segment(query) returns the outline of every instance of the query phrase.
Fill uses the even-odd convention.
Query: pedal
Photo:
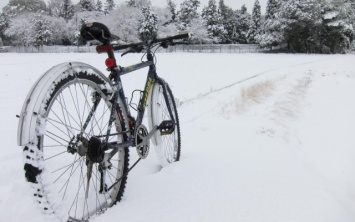
[[[175,129],[175,123],[171,120],[166,120],[162,122],[158,127],[159,131],[160,131],[161,135],[168,135],[173,133]]]

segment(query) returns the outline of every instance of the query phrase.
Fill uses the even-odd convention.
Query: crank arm
[[[138,146],[146,145],[148,142],[153,136],[158,130],[159,132],[158,126],[154,126],[153,128],[148,134],[145,138],[142,138],[143,141],[135,146],[139,147]]]

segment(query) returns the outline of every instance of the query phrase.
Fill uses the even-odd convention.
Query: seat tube
[[[138,108],[137,121],[137,125],[143,124],[142,123],[144,115],[147,105],[147,103],[149,99],[149,95],[155,80],[157,75],[156,70],[155,64],[154,63],[149,66],[149,69],[148,74],[143,94],[143,95],[140,100]],[[148,56],[148,60],[151,61],[153,60],[149,60],[149,53]]]

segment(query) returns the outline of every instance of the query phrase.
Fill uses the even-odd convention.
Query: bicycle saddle
[[[104,44],[106,44],[110,43],[111,39],[111,33],[108,28],[104,24],[96,22],[92,22],[94,23],[87,23],[83,25],[80,31],[81,37],[87,41],[97,40]]]

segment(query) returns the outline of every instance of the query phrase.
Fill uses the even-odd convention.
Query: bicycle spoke
[[[68,143],[70,142],[66,140],[48,131],[47,130],[45,135],[55,141],[59,144],[63,145],[64,146],[63,144],[54,138],[55,136],[56,137],[62,140],[67,143]],[[54,137],[49,136],[51,135],[54,136]],[[50,135],[48,135],[49,133]]]
[[[64,154],[69,153],[66,151],[62,151],[64,152],[59,153],[45,159],[43,160],[46,161],[53,158],[61,155]]]
[[[70,117],[81,129],[82,127],[81,126],[70,113],[67,109],[61,102],[62,101],[58,101],[58,102],[61,106],[62,109],[67,113],[68,117],[69,118]],[[66,126],[69,124],[64,123],[65,126],[66,124]],[[65,116],[64,117],[65,119]]]
[[[65,125],[71,125],[71,124],[68,117],[65,116],[68,115],[67,107],[66,106],[65,101],[62,94],[60,94],[57,99],[59,98],[59,104],[61,104],[62,115],[64,119]],[[70,137],[69,129],[67,127],[66,130],[67,128],[68,137]],[[64,112],[64,108],[65,106],[65,110]],[[67,124],[67,120],[68,118],[68,122]],[[62,105],[63,104],[65,105]]]
[[[71,166],[79,161],[80,161],[81,158],[84,158],[82,157],[79,158],[79,159],[70,164],[60,168],[56,170],[51,172],[52,173],[58,172],[59,171],[63,169]]]
[[[74,162],[68,166],[66,170],[61,174],[57,177],[57,179],[52,182],[55,183],[68,171],[68,170],[74,166],[77,161],[79,161],[81,163],[82,162],[80,157],[78,160],[74,160]],[[56,170],[55,172],[57,172]]]
[[[68,87],[68,89],[70,93],[71,98],[75,108],[76,112],[76,113],[78,116],[80,122],[80,126],[84,125],[83,124],[81,119],[80,118],[80,108],[78,98],[76,93],[76,101],[74,100],[73,93],[71,87]],[[75,92],[76,90],[76,84],[74,84]]]
[[[47,118],[47,122],[51,121],[55,123],[50,123],[52,124],[56,123],[63,126],[76,131],[80,132],[81,130],[77,128],[72,127],[74,126],[65,125],[63,122],[55,120],[51,118]],[[73,133],[72,133],[73,135],[75,134]]]
[[[73,166],[72,164],[70,175],[68,180],[64,183],[62,187],[59,191],[59,194],[64,187],[65,187],[65,189],[63,195],[62,200],[64,200],[67,190],[70,180],[72,176],[76,171],[79,167],[80,165],[79,163],[73,171],[74,164]]]

